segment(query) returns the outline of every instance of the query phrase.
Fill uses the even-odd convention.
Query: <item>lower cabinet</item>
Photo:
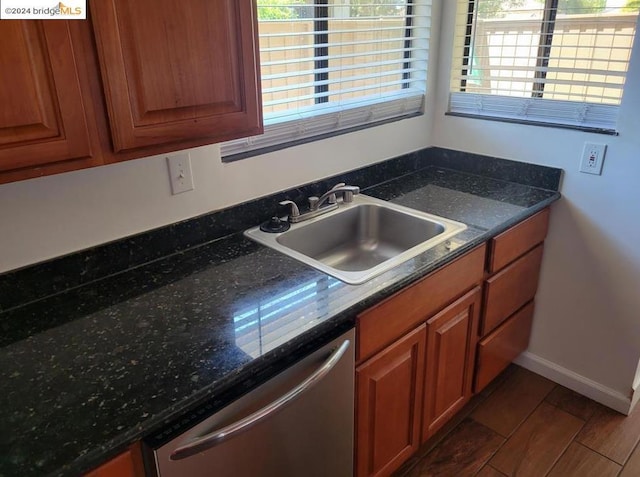
[[[426,329],[424,324],[375,355],[356,369],[357,402],[356,419],[357,424],[358,448],[356,459],[356,476],[388,476],[417,450],[420,444],[420,422],[424,377]]]
[[[360,363],[356,370],[356,477],[381,477],[391,475],[416,451],[422,443],[470,398],[481,296],[480,284],[482,280],[486,248],[482,245],[360,315],[357,321]]]
[[[478,321],[480,311],[481,297],[480,287],[477,287],[427,321],[427,341],[425,386],[422,431],[422,442],[426,441],[469,401],[472,395],[472,388]]]
[[[483,307],[481,318],[474,389],[475,393],[480,392],[520,354],[527,349],[531,332],[534,307],[533,301],[537,290],[540,270],[543,254],[543,241],[548,230],[549,212],[547,208],[490,240],[489,245],[487,275],[484,285]]]
[[[430,438],[468,402],[474,394],[480,391],[511,363],[528,345],[531,332],[535,297],[543,251],[543,243],[548,227],[549,210],[545,209],[513,227],[440,269],[371,308],[357,317],[356,422],[355,477],[379,477],[391,475],[426,441]]]
[[[126,451],[85,475],[85,477],[144,477],[145,475],[143,460],[139,443],[135,443]]]

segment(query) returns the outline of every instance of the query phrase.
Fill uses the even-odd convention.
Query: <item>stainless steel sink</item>
[[[360,284],[448,239],[466,228],[464,224],[370,197],[361,194],[355,197],[352,203],[340,205],[337,210],[307,221],[292,225],[288,231],[281,233],[266,233],[255,227],[244,232],[248,237],[305,263],[350,284]]]

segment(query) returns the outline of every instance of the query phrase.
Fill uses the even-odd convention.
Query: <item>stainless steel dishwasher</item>
[[[351,330],[189,430],[154,451],[158,477],[351,477],[353,472],[354,372],[354,331]]]

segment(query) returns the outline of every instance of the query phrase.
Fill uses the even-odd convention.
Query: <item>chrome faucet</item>
[[[290,205],[290,211],[288,219],[290,223],[297,223],[308,220],[334,210],[338,208],[338,203],[337,194],[342,193],[342,199],[343,203],[352,203],[354,195],[358,195],[361,189],[357,186],[350,186],[343,183],[339,183],[323,194],[319,197],[313,196],[309,197],[309,211],[301,214],[297,206],[293,201],[287,200],[280,202],[280,205]],[[326,201],[328,206],[321,207]]]
[[[336,194],[342,192],[343,194],[343,203],[351,203],[353,200],[353,196],[358,194],[361,189],[357,186],[349,186],[344,183],[339,183],[331,189],[318,198],[314,196],[309,197],[310,211],[316,211],[323,205],[325,201],[331,204],[337,204],[337,198]]]

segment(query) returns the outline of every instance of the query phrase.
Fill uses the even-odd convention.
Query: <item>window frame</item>
[[[452,111],[453,95],[483,96],[490,98],[506,98],[512,98],[506,95],[498,94],[472,93],[467,92],[467,80],[469,72],[469,66],[473,59],[472,48],[477,9],[477,5],[481,0],[466,0],[467,8],[467,21],[465,30],[461,70],[462,74],[458,91],[450,91],[449,106],[444,115],[528,125],[577,130],[615,136],[619,135],[616,127],[598,127],[574,124],[560,121],[537,121],[533,119],[516,118],[495,113],[491,114],[475,114],[467,112]],[[615,108],[616,125],[617,123],[617,111],[621,105],[602,104],[586,101],[548,99],[544,97],[544,93],[546,82],[547,70],[551,56],[556,23],[559,0],[545,0],[541,19],[540,38],[533,81],[531,99],[558,104],[567,103],[583,104],[587,108],[602,110]],[[523,97],[513,97],[513,102],[519,100],[524,103],[529,98]]]
[[[291,147],[394,122],[423,115],[427,85],[428,47],[419,50],[426,52],[427,57],[422,59],[411,54],[411,50],[414,46],[413,33],[415,29],[425,28],[431,31],[431,14],[428,15],[428,25],[414,25],[414,15],[418,7],[431,10],[433,0],[406,0],[404,35],[404,62],[398,61],[402,66],[402,83],[399,90],[406,90],[409,97],[403,100],[410,105],[406,113],[395,113],[390,117],[384,117],[361,124],[337,129],[297,139],[287,140],[274,144],[252,148],[250,144],[253,138],[247,138],[230,141],[221,145],[222,162],[231,162]],[[314,0],[313,10],[314,36],[313,46],[314,50],[314,70],[328,69],[330,59],[329,50],[330,45],[329,36],[331,31],[329,26],[330,10],[334,5],[330,4],[330,0]],[[330,94],[328,84],[314,84],[314,105],[325,104],[331,109]],[[385,97],[370,101],[360,108],[366,107],[384,109],[384,105],[402,101],[403,93],[394,92]],[[414,61],[425,61],[424,78],[412,78],[412,65]],[[332,74],[327,71],[314,72],[314,83],[327,82]],[[290,123],[292,127],[305,120],[296,119],[289,121],[275,121],[271,124],[265,124],[265,133],[269,128]],[[307,113],[301,114],[310,118],[319,118],[332,113],[320,112],[314,113],[313,105]],[[346,112],[359,110],[357,106],[345,108]],[[237,145],[247,143],[248,150],[243,150]],[[431,39],[430,34],[425,39],[428,45]],[[417,104],[417,96],[421,96]],[[414,86],[421,83],[421,87]]]

